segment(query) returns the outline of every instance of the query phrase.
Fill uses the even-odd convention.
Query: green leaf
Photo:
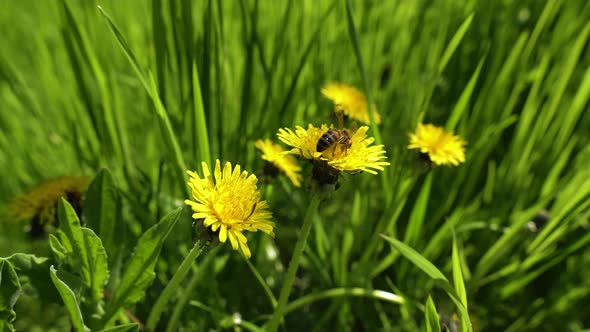
[[[105,329],[100,331],[101,332],[134,332],[139,330],[139,325],[136,323],[132,323],[128,324],[120,325]]]
[[[91,292],[93,301],[97,302],[101,300],[103,296],[103,288],[107,281],[109,273],[106,252],[99,237],[90,229],[82,227],[75,212],[68,202],[62,199],[59,205],[58,212],[60,223],[59,230],[60,242],[67,251],[67,255],[71,256],[70,264],[73,271],[78,272],[84,284]],[[53,240],[52,249],[60,247]]]
[[[79,273],[84,283],[89,287],[91,278],[86,244],[79,220],[75,211],[67,201],[63,198],[61,198],[58,207],[58,214],[59,224],[58,237],[64,250],[62,251],[65,255],[68,263],[74,271]]]
[[[429,261],[412,248],[409,246],[394,238],[382,234],[379,236],[388,242],[404,256],[424,272],[432,278],[442,280],[448,283],[448,280],[441,271],[437,268]]]
[[[431,296],[429,295],[425,306],[426,332],[440,332],[441,330],[439,318],[436,308]]]
[[[81,228],[84,235],[86,245],[89,250],[89,258],[88,256],[91,279],[91,286],[92,298],[97,301],[103,298],[103,289],[109,278],[109,272],[107,260],[107,255],[105,249],[102,245],[101,239],[90,229],[86,228]]]
[[[59,265],[63,264],[67,264],[67,261],[72,251],[67,249],[54,234],[49,234],[49,244],[55,258]]]
[[[83,212],[83,217],[87,227],[94,230],[100,238],[105,248],[109,258],[113,260],[120,247],[121,239],[121,232],[118,226],[117,214],[120,209],[118,202],[118,193],[116,188],[113,183],[112,177],[108,170],[102,168],[96,176],[90,185],[86,193],[85,204]]]
[[[60,280],[66,284],[72,291],[77,299],[80,299],[85,288],[83,282],[80,277],[74,274],[64,270],[58,270],[56,273]],[[52,281],[52,285],[55,286],[53,283]],[[60,299],[61,301],[61,294]]]
[[[147,288],[152,282],[155,277],[154,268],[160,253],[161,248],[166,238],[176,223],[183,208],[178,208],[173,212],[163,217],[161,221],[146,231],[140,238],[129,261],[126,265],[127,267],[121,279],[121,281],[114,292],[112,300],[108,303],[107,310],[103,320],[108,323],[118,311],[123,307],[131,305],[139,301],[144,295]]]
[[[74,328],[79,331],[90,331],[90,329],[85,326],[81,311],[75,295],[71,288],[63,281],[58,277],[56,269],[52,265],[50,268],[50,275],[52,280],[54,284],[61,296],[67,310],[70,316],[71,321]]]
[[[21,293],[21,286],[16,272],[12,265],[4,259],[0,259],[0,331],[14,331],[13,323],[16,318],[16,314],[13,309],[13,308]]]
[[[39,293],[38,300],[45,302],[46,303],[58,302],[60,298],[51,281],[47,276],[47,272],[51,264],[49,259],[44,257],[38,257],[34,255],[21,253],[11,255],[5,259],[13,266],[19,277],[19,280],[23,286],[27,285],[34,288]]]

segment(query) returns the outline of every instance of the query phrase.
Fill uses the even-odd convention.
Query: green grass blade
[[[452,266],[453,280],[454,288],[461,303],[465,308],[468,311],[467,294],[464,281],[462,269],[461,259],[462,253],[459,248],[457,242],[456,236],[453,237],[452,258]],[[462,331],[467,331],[467,322],[462,319],[461,324]]]
[[[121,32],[110,17],[104,10],[100,5],[96,6],[107,23],[110,30],[114,35],[119,45],[123,50],[138,78],[147,92],[150,93],[151,91],[150,87],[147,81],[139,63],[136,58]]]
[[[535,46],[537,46],[537,43],[542,33],[546,26],[550,24],[555,15],[557,14],[562,2],[561,0],[555,0],[546,2],[543,11],[538,19],[529,39],[527,44],[523,52],[522,58],[524,62],[528,61]]]
[[[433,279],[438,280],[442,280],[448,283],[448,280],[440,270],[429,261],[412,248],[400,241],[394,238],[389,237],[383,234],[379,236],[389,243],[405,257],[425,273]]]
[[[456,237],[454,237],[453,240],[452,255],[452,259],[453,283],[456,291],[463,305],[468,309],[467,300],[467,295],[464,282],[460,256],[461,254],[458,247]]]
[[[128,45],[120,31],[102,7],[98,6],[99,11],[108,24],[109,28],[116,38],[117,42],[124,52],[138,78],[151,98],[153,103],[161,125],[164,132],[164,138],[168,146],[172,147],[172,156],[176,165],[176,170],[177,180],[181,183],[185,183],[185,174],[186,168],[183,156],[177,139],[175,135],[174,130],[165,107],[160,99],[156,84],[151,72],[148,72],[148,78],[145,77],[135,56]],[[183,186],[186,196],[191,196],[187,187]]]
[[[456,32],[453,36],[447,47],[444,52],[438,65],[438,72],[439,74],[443,72],[468,30],[473,20],[474,14],[470,14],[459,27]]]
[[[364,64],[359,37],[353,15],[352,2],[351,0],[344,0],[346,3],[347,23],[349,33],[355,53],[357,64],[363,83],[363,89],[366,95],[369,108],[374,104],[373,98],[370,90],[370,86]],[[380,177],[382,185],[382,189],[385,197],[386,205],[392,200],[392,191],[390,186],[389,173],[385,171],[382,172]],[[376,144],[382,144],[383,142],[380,130],[376,124],[373,112],[369,111],[369,115],[371,132],[375,139]]]
[[[425,219],[432,183],[433,173],[430,172],[425,179],[420,192],[411,213],[403,242],[410,246],[416,246],[418,241],[422,236],[422,229]]]
[[[425,306],[425,310],[426,330],[428,332],[440,332],[441,330],[439,318],[436,308],[431,296],[428,296]]]
[[[481,70],[487,56],[484,56],[480,61],[476,69],[462,93],[451,113],[444,128],[448,131],[454,131],[461,117],[467,108],[468,106],[476,84],[478,80]]]
[[[473,278],[474,281],[479,282],[501,259],[507,255],[510,251],[520,240],[521,231],[525,224],[539,211],[545,206],[545,202],[543,200],[536,205],[524,211],[514,213],[511,225],[497,241],[489,248],[487,250],[476,266]]]
[[[193,94],[193,108],[195,125],[194,129],[196,134],[196,142],[194,142],[194,146],[197,151],[197,157],[199,161],[204,162],[212,166],[211,159],[207,122],[205,114],[198,71],[197,63],[193,61],[192,72]]]
[[[447,294],[455,304],[459,310],[460,318],[465,321],[465,325],[468,331],[472,331],[472,325],[467,310],[463,304],[457,293],[451,286],[448,280],[440,270],[429,261],[412,248],[396,239],[380,234],[381,237],[388,242],[404,256],[425,273],[437,282],[438,285],[445,290]]]
[[[310,304],[316,301],[329,298],[348,297],[364,297],[381,300],[387,302],[398,304],[403,304],[406,300],[402,297],[393,293],[380,290],[372,290],[361,288],[336,288],[323,291],[316,294],[311,294],[304,296],[289,303],[285,310],[285,315],[299,308]]]
[[[262,287],[270,302],[273,308],[276,306],[277,302],[276,298],[272,292],[272,291],[258,270],[252,263],[249,259],[242,255],[243,259],[246,263],[256,278],[259,283]]]
[[[90,80],[94,81],[98,86],[100,102],[101,107],[93,112],[95,117],[102,117],[102,122],[109,139],[112,144],[112,148],[116,156],[124,158],[128,166],[132,162],[126,152],[128,150],[124,143],[127,140],[121,138],[126,134],[115,124],[115,111],[113,105],[113,97],[108,85],[108,75],[101,65],[95,51],[92,48],[92,43],[83,25],[79,24],[68,2],[63,0],[62,3],[67,21],[74,39],[78,45],[79,51],[80,62],[86,62],[90,68],[92,78],[87,78],[87,82]],[[86,83],[87,87],[81,89],[91,89],[95,87],[89,83]],[[92,113],[92,107],[88,111]]]
[[[116,326],[99,331],[101,332],[135,332],[139,331],[139,325],[136,323],[128,323],[130,324],[125,324]]]

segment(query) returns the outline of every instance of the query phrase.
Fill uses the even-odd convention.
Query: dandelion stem
[[[267,331],[271,332],[275,332],[285,312],[287,301],[295,279],[297,270],[311,229],[313,216],[319,205],[320,201],[320,193],[314,192],[311,197],[311,200],[306,213],[302,228],[293,253],[288,269],[285,281],[281,289],[277,305],[275,308],[273,315],[268,325]]]
[[[186,276],[195,260],[197,259],[210,243],[207,241],[196,241],[194,246],[184,259],[176,272],[155,303],[148,317],[146,325],[147,331],[154,331],[159,320],[161,314],[164,310],[168,302]]]
[[[196,266],[193,266],[193,274],[190,280],[184,289],[172,312],[172,314],[166,328],[166,332],[172,332],[178,330],[178,324],[180,320],[180,317],[183,312],[184,307],[185,307],[192,295],[195,288],[201,280],[201,273],[197,270]],[[202,265],[207,265],[206,260],[215,257],[210,255],[205,257],[208,259],[202,261]]]

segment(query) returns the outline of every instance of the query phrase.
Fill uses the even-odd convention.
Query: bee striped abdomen
[[[336,130],[331,129],[324,133],[319,139],[317,143],[316,150],[317,152],[321,152],[325,150],[340,139],[340,134],[341,133]]]

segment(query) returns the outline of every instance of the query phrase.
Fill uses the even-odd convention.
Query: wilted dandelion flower
[[[267,201],[262,201],[256,185],[257,179],[255,175],[242,171],[238,164],[232,169],[231,163],[227,161],[222,171],[220,161],[216,160],[214,174],[211,174],[206,163],[202,163],[203,177],[201,177],[195,172],[188,171],[190,178],[188,183],[192,191],[192,195],[195,201],[185,199],[185,204],[191,206],[193,212],[192,218],[202,220],[205,227],[210,227],[213,232],[218,233],[219,241],[225,243],[228,238],[234,250],[240,248],[246,257],[250,257],[251,253],[247,244],[247,239],[243,232],[248,231],[255,232],[259,230],[274,237],[273,229],[275,224],[270,221],[271,214],[267,209]]]
[[[465,146],[467,143],[461,138],[450,133],[446,133],[443,128],[435,126],[431,124],[418,124],[416,132],[409,134],[410,140],[409,149],[419,149],[421,153],[427,155],[431,162],[437,165],[451,165],[456,166],[465,161]]]
[[[339,171],[344,171],[350,173],[366,172],[373,174],[383,170],[383,166],[389,165],[389,162],[384,161],[386,157],[383,145],[369,146],[374,142],[374,138],[366,136],[369,127],[365,126],[361,127],[350,135],[350,141],[345,144],[335,142],[331,145],[321,152],[317,152],[318,140],[330,129],[326,124],[318,128],[309,123],[307,130],[297,125],[295,132],[288,128],[283,129],[279,129],[278,137],[282,142],[294,148],[289,153],[301,156],[314,162],[314,166],[327,169],[333,173],[336,180]]]
[[[57,178],[45,181],[36,186],[24,194],[14,199],[8,206],[8,218],[15,222],[31,219],[31,228],[29,232],[32,237],[36,237],[43,234],[45,225],[55,225],[57,222],[57,205],[61,197],[66,199],[73,207],[80,217],[83,203],[82,196],[90,182],[90,178],[85,176],[63,176]]]
[[[362,122],[366,124],[370,124],[370,119],[368,111],[368,104],[367,99],[362,92],[352,86],[346,84],[335,82],[329,82],[321,88],[321,93],[333,102],[337,111],[342,111],[347,116]],[[375,123],[379,124],[381,120],[379,114],[373,105],[372,110]]]
[[[297,164],[297,160],[292,156],[285,154],[281,146],[268,139],[256,141],[256,147],[263,152],[262,159],[267,161],[270,166],[281,171],[288,177],[295,186],[299,187],[301,184],[301,174],[300,176],[301,167]]]

